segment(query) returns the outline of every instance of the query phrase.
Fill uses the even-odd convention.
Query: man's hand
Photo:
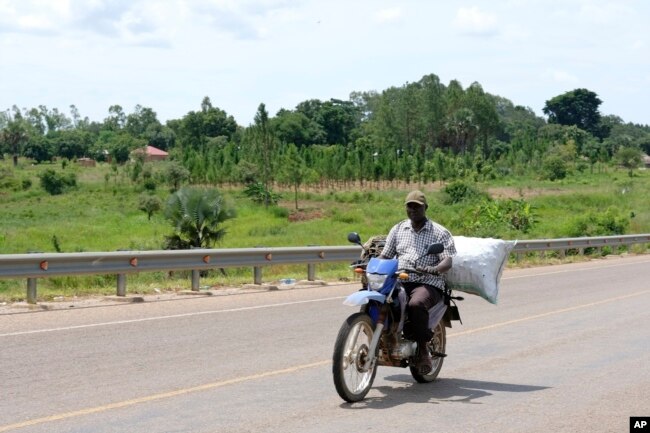
[[[424,266],[420,267],[416,267],[416,270],[420,272],[426,273],[434,275],[438,275],[438,272],[436,271],[434,266]]]

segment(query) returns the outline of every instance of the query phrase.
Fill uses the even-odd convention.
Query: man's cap
[[[412,203],[418,203],[416,204],[427,206],[427,201],[425,196],[424,193],[418,190],[414,190],[409,193],[406,198],[405,203],[405,204]]]

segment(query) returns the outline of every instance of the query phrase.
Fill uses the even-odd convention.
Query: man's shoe
[[[428,351],[425,349],[421,351],[420,350],[417,357],[416,366],[418,370],[421,375],[426,375],[432,372],[432,360],[431,356]]]

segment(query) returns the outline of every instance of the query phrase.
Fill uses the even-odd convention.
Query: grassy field
[[[472,224],[477,203],[445,204],[445,196],[439,184],[415,185],[380,185],[368,184],[318,191],[304,191],[299,194],[299,210],[295,209],[292,192],[283,192],[278,206],[267,209],[254,203],[244,195],[240,187],[220,188],[229,206],[236,210],[237,217],[223,224],[228,233],[218,248],[270,246],[345,245],[347,232],[358,231],[364,240],[372,235],[386,233],[394,223],[404,218],[403,199],[409,190],[419,188],[426,192],[430,200],[429,217],[448,227],[455,235],[499,237],[505,239],[559,238],[575,235],[576,230],[588,230],[590,222],[609,215],[611,220],[597,221],[603,227],[620,221],[626,233],[650,233],[650,170],[639,170],[632,178],[623,170],[610,169],[606,173],[576,175],[559,182],[511,178],[476,186],[496,200],[516,199],[530,204],[535,221],[526,233],[500,224],[477,230]],[[70,163],[63,169],[60,164],[34,166],[23,162],[14,170],[8,161],[0,161],[0,169],[6,178],[11,176],[14,187],[0,189],[0,254],[33,252],[75,252],[160,249],[165,235],[172,234],[171,226],[159,211],[150,220],[137,206],[142,187],[130,182],[125,172],[115,172],[108,164],[89,169]],[[115,276],[56,277],[39,281],[38,290],[40,299],[115,293]],[[191,285],[188,276],[178,272],[171,278],[162,272],[129,276],[129,293],[187,289]],[[51,196],[40,187],[38,174],[48,168],[75,172],[79,187],[63,194]],[[232,286],[252,281],[252,269],[228,269],[226,276],[216,271],[201,280],[205,286]],[[265,282],[287,277],[301,279],[306,277],[306,266],[278,267],[264,269]],[[0,301],[15,301],[25,297],[25,281],[0,280]],[[318,267],[317,277],[331,280],[353,278],[345,263]],[[164,203],[169,195],[167,187],[159,184],[156,193]],[[30,188],[16,187],[31,182]]]

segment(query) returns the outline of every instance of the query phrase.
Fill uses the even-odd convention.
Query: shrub
[[[513,230],[526,233],[532,228],[535,223],[535,218],[532,206],[524,200],[507,199],[503,200],[485,201],[479,205],[470,210],[463,223],[463,227],[474,236],[479,236],[502,237],[506,231]]]
[[[17,188],[18,182],[14,175],[13,169],[6,167],[0,167],[0,189],[9,189],[16,190]]]
[[[268,199],[268,205],[276,205],[281,196],[280,194],[275,193],[269,189],[267,190],[264,185],[260,182],[256,182],[248,185],[244,191],[244,194],[256,203],[263,204],[267,202]]]
[[[481,198],[488,198],[487,194],[480,191],[472,185],[462,181],[456,181],[449,184],[443,188],[444,197],[443,202],[446,204],[454,204],[466,201],[475,200]]]
[[[555,155],[552,155],[545,158],[542,165],[543,173],[544,178],[552,181],[564,179],[567,175],[568,170],[566,162],[559,156]]]
[[[624,234],[630,222],[628,217],[623,215],[617,210],[610,208],[603,212],[590,212],[585,215],[581,215],[577,217],[569,224],[568,233],[568,237],[591,237],[596,236],[619,235]]]
[[[61,194],[66,190],[76,187],[76,175],[73,173],[59,174],[53,169],[47,169],[39,175],[41,185],[45,191],[46,191],[51,195],[56,195]]]
[[[143,188],[148,191],[152,192],[156,190],[157,185],[154,179],[152,178],[148,179],[145,179],[143,182]]]
[[[164,249],[210,248],[214,243],[218,242],[227,234],[223,227],[223,222],[235,216],[235,210],[227,207],[220,192],[215,189],[204,189],[189,187],[184,187],[171,195],[167,202],[165,210],[165,215],[176,231],[171,235],[165,237]]]

